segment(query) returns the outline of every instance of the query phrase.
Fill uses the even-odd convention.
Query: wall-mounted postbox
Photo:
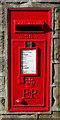
[[[9,8],[8,11],[8,110],[11,111],[49,111],[49,103],[50,79],[50,50],[51,32],[51,9],[31,9],[33,8],[27,9],[17,9]]]

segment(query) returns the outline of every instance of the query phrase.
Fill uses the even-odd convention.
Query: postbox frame
[[[11,95],[11,98],[13,98],[13,92],[12,92],[13,91],[13,83],[11,84],[11,93],[10,93],[10,90],[8,90],[8,109],[9,111],[25,111],[25,108],[22,109],[22,108],[21,109],[17,108],[15,109],[13,104],[13,99],[11,99],[11,101],[9,100],[9,97]],[[46,93],[48,95],[48,97],[46,96],[46,106],[44,106],[44,108],[42,107],[40,108],[41,111],[48,111],[49,110],[49,106],[48,107],[49,99],[48,99],[49,98],[49,94],[48,94],[49,93],[49,88],[48,85],[47,85],[48,83],[50,84],[50,80],[48,80],[48,82],[46,83],[46,86],[47,86],[48,92]],[[13,74],[12,73],[13,73],[13,52],[11,53],[11,78],[13,80]],[[13,50],[13,43],[12,42],[15,41],[15,39],[14,40],[11,40],[11,50]],[[8,87],[10,83],[9,81],[10,81],[9,74],[8,74]],[[48,10],[47,9],[44,9],[44,10],[50,11],[49,13],[49,15],[51,15],[51,10],[49,9]],[[49,72],[47,71],[47,76],[49,74],[48,79],[50,77],[50,74],[49,74],[50,73],[50,69]],[[38,9],[28,9],[29,11],[34,10],[34,11]],[[34,109],[32,109],[32,111],[37,111],[36,107]],[[29,108],[28,109],[26,108],[26,111],[28,111],[28,110],[31,111],[31,109]],[[10,12],[11,10],[17,10],[17,9],[11,9],[11,10],[9,9]],[[50,56],[48,56],[48,61],[50,59]],[[24,11],[24,9],[18,9],[18,10],[21,10]],[[11,102],[11,108],[9,106],[10,105],[10,102]],[[8,73],[9,73],[10,70],[8,69]],[[8,45],[8,49],[10,49]],[[50,64],[50,60],[48,64]],[[50,51],[47,52],[50,53]],[[9,53],[8,53],[8,56],[9,56]],[[38,108],[38,111],[39,111],[39,108]],[[42,42],[43,40],[40,41]],[[27,9],[25,9],[26,11]],[[22,41],[24,41],[24,39]],[[33,41],[35,41],[35,39]],[[45,75],[44,75],[45,78]],[[21,41],[19,40],[19,41]],[[10,64],[9,65],[10,66]],[[41,9],[40,9],[41,10]],[[42,9],[43,10],[43,9]],[[9,27],[9,26],[8,26]],[[8,29],[9,29],[9,28]],[[39,39],[40,40],[40,39]],[[10,50],[9,50],[10,51]],[[10,57],[9,58],[10,58]],[[44,61],[45,62],[45,61]],[[49,65],[48,65],[49,66]],[[45,73],[45,72],[44,72]]]
[[[6,36],[5,37],[6,43],[5,41],[6,46],[5,50],[6,53],[5,58],[7,60],[8,59],[7,50],[8,46],[6,45],[10,44],[7,42],[8,37],[7,32],[8,34],[7,29],[7,12],[8,8],[19,8],[21,7],[19,6],[12,7],[14,6],[10,4],[10,6],[7,6],[7,9],[6,7],[4,11],[5,13],[5,19],[4,20],[6,24],[5,26],[6,26],[4,29]],[[52,62],[53,48],[53,32],[51,32],[51,50],[50,59],[51,57],[50,62],[50,87],[51,85],[52,83],[52,68],[53,62]],[[39,111],[41,112],[36,112],[36,115],[41,114],[51,114],[52,108],[51,110],[52,98],[52,88],[51,86],[50,88],[50,110],[47,112],[42,111],[44,112]],[[6,91],[6,110],[7,108],[7,102],[8,104],[7,100],[7,96],[8,98],[7,93],[7,88],[8,90],[7,82],[8,76],[7,71],[8,73],[7,66],[8,68],[7,61],[6,62],[6,68],[5,69],[6,71],[5,75],[6,75],[5,79],[6,79],[5,85]],[[26,114],[26,112],[14,112],[4,111],[6,112],[1,111],[0,114],[12,114],[10,115],[15,114]],[[50,7],[45,6],[47,7],[42,7],[44,9],[47,8],[47,9],[51,9],[53,11],[51,12],[52,18],[51,27],[53,30],[53,21],[54,15],[53,17],[54,10],[55,9],[49,6]],[[27,114],[35,114],[35,112],[27,112]],[[37,7],[38,9],[41,8],[41,7]],[[32,8],[36,8],[36,4],[35,7],[33,6],[34,7]],[[28,8],[28,7],[27,6],[27,8]],[[31,7],[30,6],[30,8],[31,8]]]

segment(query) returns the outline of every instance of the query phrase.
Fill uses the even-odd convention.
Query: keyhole
[[[31,46],[31,42],[29,41],[26,42],[26,47],[30,47]]]
[[[19,78],[20,80],[20,75]]]

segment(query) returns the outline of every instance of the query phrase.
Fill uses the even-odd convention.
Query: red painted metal
[[[50,87],[50,51],[51,33],[51,9],[36,9],[28,8],[22,9],[9,8],[8,11],[8,111],[49,111],[49,99],[50,93],[49,95]],[[36,50],[36,74],[21,74],[21,52],[19,52],[23,49],[27,49]],[[26,46],[26,42],[30,42],[30,46]]]

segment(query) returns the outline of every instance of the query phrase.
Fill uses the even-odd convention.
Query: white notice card
[[[21,74],[36,74],[36,49],[21,49],[21,54],[20,52],[21,58]]]

